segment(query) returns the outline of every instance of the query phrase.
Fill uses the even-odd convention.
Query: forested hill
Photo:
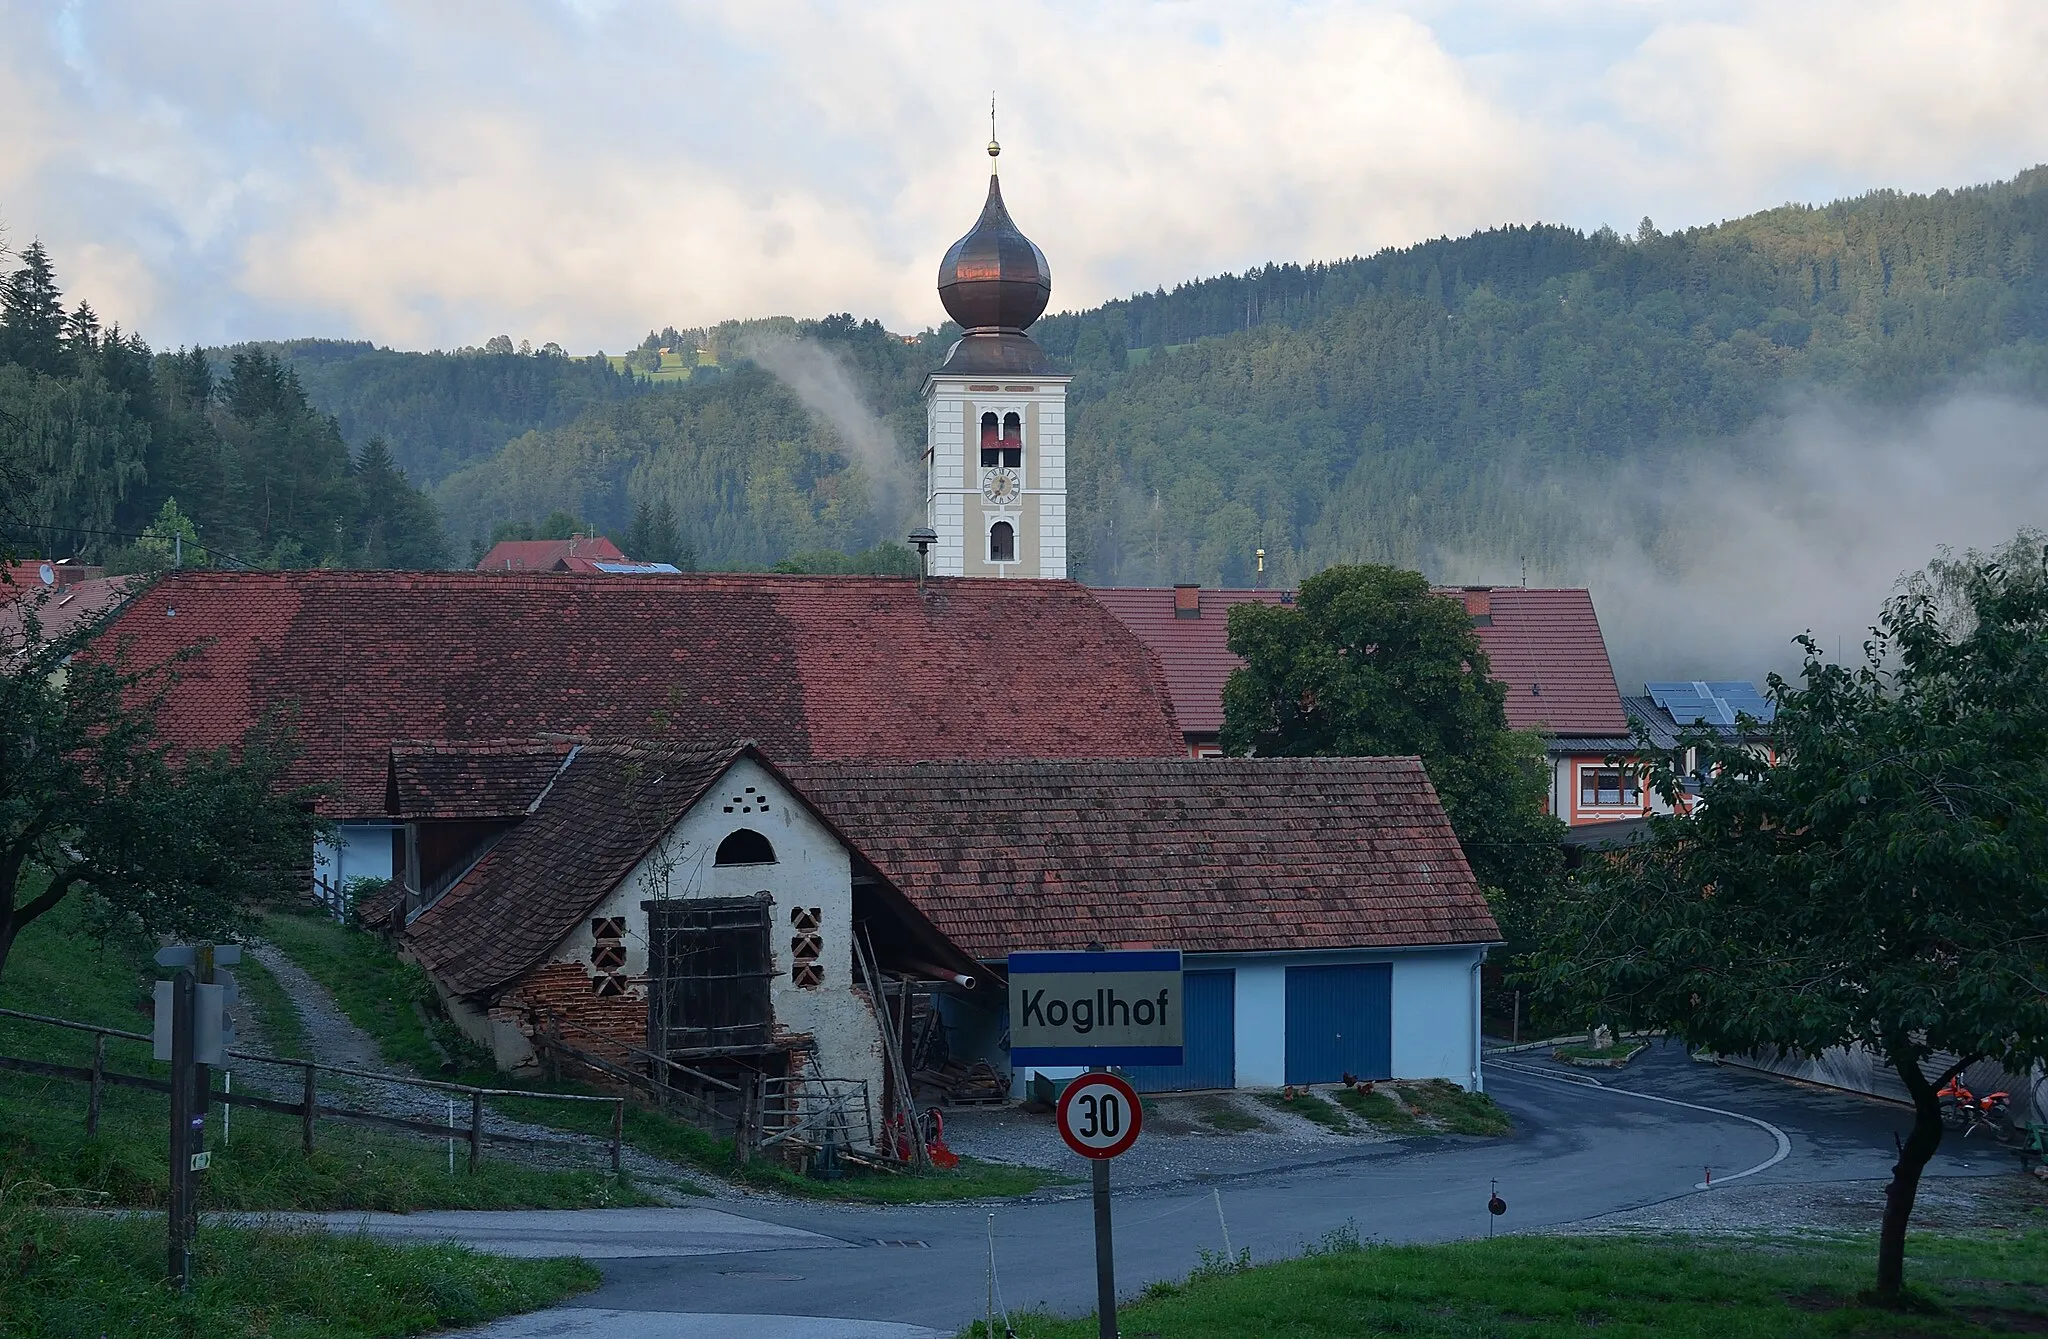
[[[311,407],[293,368],[259,349],[216,362],[197,350],[158,354],[137,334],[103,327],[87,300],[67,309],[55,264],[39,243],[29,245],[0,286],[0,547],[14,553],[77,557],[127,570],[168,561],[280,566],[435,566],[447,560],[445,543],[433,503],[410,484],[381,442],[373,438],[352,452],[334,422]]]
[[[1043,319],[1035,333],[1057,363],[1074,373],[1069,477],[1078,574],[1097,582],[1248,581],[1253,548],[1266,547],[1278,582],[1335,561],[1390,558],[1440,572],[1447,554],[1564,572],[1592,529],[1632,526],[1650,547],[1670,517],[1650,508],[1589,510],[1588,499],[1619,470],[1743,460],[1743,437],[1808,392],[1894,409],[1951,387],[1987,387],[2048,402],[2048,168],[2003,183],[1918,197],[1883,191],[1821,207],[1791,206],[1680,233],[1514,226],[1329,264],[1269,266]],[[649,384],[598,360],[509,351],[410,354],[321,340],[260,348],[360,454],[374,436],[389,443],[392,465],[433,486],[455,562],[506,523],[583,522],[622,535],[635,519],[666,514],[704,566],[761,566],[806,550],[854,551],[902,535],[920,505],[921,376],[941,359],[950,330],[902,340],[870,320],[744,321],[696,332],[718,366]],[[98,474],[67,457],[74,481],[40,495],[38,520],[144,513],[180,484],[177,451],[163,458],[114,454]],[[264,553],[277,523],[251,512],[256,462],[226,471],[199,520]],[[100,383],[84,372],[59,388],[0,368],[0,397],[40,386],[37,414],[77,424],[100,412]],[[292,541],[307,562],[369,553],[363,540],[315,545],[309,535]],[[225,441],[239,441],[232,404],[212,390],[201,415]],[[32,440],[0,418],[10,455],[52,450],[53,428]],[[165,405],[177,368],[155,358],[156,396]]]
[[[1734,450],[1736,436],[1781,412],[1794,392],[1822,389],[1857,403],[1897,406],[1949,386],[1983,385],[2048,399],[2048,169],[2006,183],[1921,197],[1881,192],[1823,207],[1790,206],[1724,224],[1665,234],[1646,225],[1631,236],[1540,226],[1504,228],[1327,265],[1276,265],[1042,320],[1035,333],[1059,364],[1075,373],[1070,478],[1080,574],[1099,582],[1248,581],[1255,547],[1267,548],[1278,581],[1338,560],[1387,559],[1441,569],[1447,554],[1566,572],[1589,527],[1636,527],[1651,546],[1666,518],[1640,508],[1588,518],[1588,499],[1623,462],[1653,471],[1682,456],[1695,467]],[[903,507],[866,505],[877,467],[848,446],[861,414],[893,430],[900,473],[913,475],[922,429],[915,402],[920,374],[938,361],[943,334],[907,344],[845,317],[781,328],[844,364],[859,405],[820,411],[815,378],[746,368],[723,383],[652,395],[522,439],[448,480],[439,493],[457,539],[508,516],[537,516],[559,498],[604,526],[621,527],[642,504],[669,503],[706,563],[757,563],[804,548],[853,548],[901,533]],[[739,327],[724,327],[730,349],[747,347]]]
[[[431,486],[468,462],[491,453],[526,430],[555,427],[645,389],[648,383],[615,371],[607,359],[570,358],[551,348],[520,355],[504,337],[498,347],[423,354],[394,351],[364,342],[304,339],[259,346],[290,364],[311,400],[336,419],[344,438],[359,443],[382,437],[397,463],[414,481]]]
[[[1074,504],[1097,580],[1244,579],[1253,547],[1273,549],[1285,573],[1361,556],[1426,562],[1445,550],[1557,561],[1584,534],[1580,511],[1559,499],[1626,460],[1656,466],[1684,450],[1696,459],[1782,409],[1791,390],[1825,387],[1859,403],[1899,406],[1943,388],[1972,383],[2048,399],[2048,169],[2002,185],[1918,197],[1881,192],[1822,208],[1787,207],[1717,226],[1663,235],[1646,226],[1633,238],[1545,228],[1510,228],[1335,265],[1219,279],[1061,319],[1077,352],[1119,341],[1152,353],[1124,372],[1079,383],[1089,402],[1075,419]],[[1199,335],[1189,346],[1162,353],[1155,342]]]

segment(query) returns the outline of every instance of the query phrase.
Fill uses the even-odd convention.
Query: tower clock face
[[[984,469],[980,489],[989,503],[1006,506],[1015,504],[1021,496],[1021,483],[1017,470],[1006,467]]]

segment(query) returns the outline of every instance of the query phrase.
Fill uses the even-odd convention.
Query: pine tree
[[[48,376],[63,377],[70,369],[65,342],[65,319],[52,264],[40,241],[33,242],[21,254],[22,265],[0,287],[0,360],[13,362]]]

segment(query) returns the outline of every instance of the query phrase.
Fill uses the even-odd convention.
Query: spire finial
[[[1000,153],[1000,146],[996,136],[996,101],[995,96],[992,92],[990,110],[991,138],[987,147],[987,151],[992,161],[992,174],[996,169],[996,161]]]

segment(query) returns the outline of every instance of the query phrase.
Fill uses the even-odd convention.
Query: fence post
[[[484,1098],[481,1090],[474,1090],[472,1096],[472,1109],[469,1136],[469,1149],[468,1168],[470,1173],[474,1174],[479,1170],[483,1135],[484,1107]]]
[[[103,1081],[105,1066],[105,1051],[106,1033],[97,1033],[95,1037],[92,1069],[86,1125],[86,1131],[89,1136],[95,1136],[98,1132],[101,1114]]]
[[[301,1114],[303,1155],[311,1157],[315,1147],[315,1127],[317,1112],[316,1073],[311,1063],[306,1063],[302,1069],[303,1077]]]
[[[625,1099],[620,1098],[615,1100],[612,1116],[611,1149],[611,1169],[614,1175],[622,1171],[622,1148]]]

